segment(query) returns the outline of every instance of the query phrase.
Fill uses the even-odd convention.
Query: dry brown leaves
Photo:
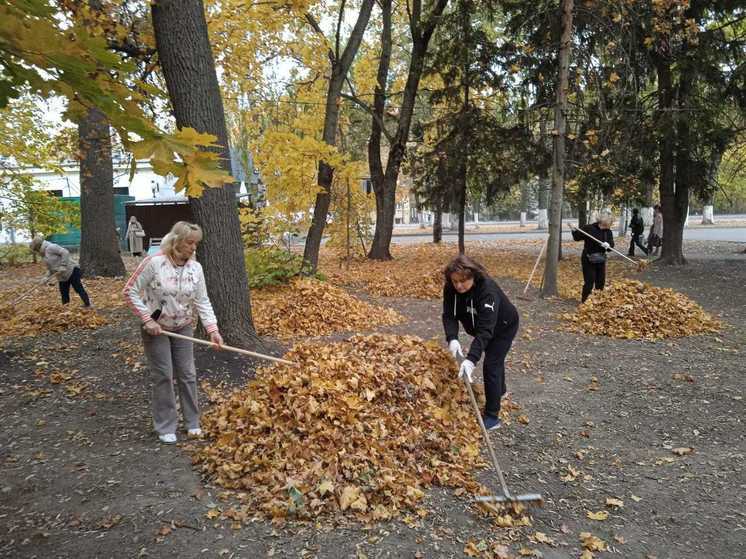
[[[652,340],[717,332],[720,328],[720,323],[708,314],[697,304],[686,296],[671,289],[655,287],[649,284],[633,280],[614,281],[611,286],[602,291],[595,291],[591,297],[573,313],[562,314],[562,318],[569,322],[569,329],[573,331],[622,339],[645,339]]]
[[[260,335],[270,335],[286,339],[299,336],[318,336],[327,335],[335,332],[371,330],[378,326],[396,324],[404,321],[403,317],[391,309],[375,306],[354,298],[345,291],[328,283],[306,278],[292,280],[289,285],[252,291],[252,304],[255,327]]]
[[[373,261],[358,259],[352,262],[349,270],[339,268],[338,261],[326,254],[322,261],[322,269],[331,282],[339,285],[365,289],[376,296],[411,297],[425,299],[436,299],[442,297],[443,281],[442,270],[451,258],[458,254],[457,245],[449,243],[437,245],[429,244],[392,247],[394,259],[390,261]],[[508,278],[523,282],[527,281],[536,260],[542,241],[538,240],[516,241],[507,242],[480,242],[467,244],[467,254],[483,264],[494,278]],[[558,277],[559,292],[562,297],[579,299],[582,286],[582,273],[578,254],[566,254],[559,266]],[[622,261],[610,259],[607,265],[607,277],[625,277],[635,273],[636,269]],[[531,283],[536,289],[540,286],[544,263],[543,258]]]
[[[344,512],[366,522],[385,520],[412,511],[421,516],[428,514],[419,506],[425,489],[434,484],[459,488],[455,494],[487,492],[470,474],[476,467],[485,465],[479,454],[479,430],[462,386],[456,379],[455,363],[438,344],[413,337],[374,334],[323,346],[302,342],[285,356],[301,366],[280,366],[260,371],[256,380],[228,396],[203,416],[202,427],[209,436],[209,444],[195,450],[194,460],[205,474],[224,487],[235,490],[244,503],[240,510],[230,509],[228,516],[234,520],[257,514],[281,520],[291,515],[302,518]]]
[[[101,310],[112,311],[125,306],[121,293],[124,283],[123,279],[105,278],[84,279],[83,283],[96,309],[84,309],[77,294],[71,289],[71,302],[67,305],[61,305],[57,284],[38,286],[34,286],[34,280],[38,280],[42,268],[37,266],[32,269],[37,274],[33,277],[27,268],[23,269],[21,278],[15,277],[16,287],[0,292],[0,317],[3,321],[3,327],[0,336],[33,336],[45,333],[61,332],[78,329],[96,329],[108,323],[108,319],[97,311]]]

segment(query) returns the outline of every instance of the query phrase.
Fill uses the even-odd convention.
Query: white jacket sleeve
[[[203,271],[200,265],[198,283],[196,287],[195,298],[195,306],[203,325],[209,334],[218,330],[217,320],[206,290],[206,283]]]
[[[123,295],[127,303],[140,318],[144,323],[152,320],[149,309],[143,300],[141,293],[153,278],[154,270],[150,256],[143,260],[127,282],[123,291]]]

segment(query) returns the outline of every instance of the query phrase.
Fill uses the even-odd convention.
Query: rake
[[[475,501],[483,503],[518,504],[526,506],[543,506],[543,499],[541,495],[534,493],[530,494],[514,495],[510,493],[490,439],[482,418],[472,387],[468,379],[464,377],[464,381],[474,411],[481,429],[482,435],[486,445],[494,468],[497,473],[502,490],[502,495],[476,496]]]
[[[624,259],[637,267],[638,271],[643,271],[647,265],[647,261],[642,260],[636,261],[630,258],[619,251],[612,247],[609,247],[609,249]],[[593,240],[599,244],[602,244],[602,241],[594,237],[586,232],[581,228],[577,228],[570,224],[568,225],[572,231],[577,231],[581,233],[585,236]]]
[[[518,299],[529,301],[533,300],[531,297],[527,296],[527,292],[538,266],[548,242],[548,237],[542,245],[540,252],[536,260],[527,282],[522,294],[518,295]]]

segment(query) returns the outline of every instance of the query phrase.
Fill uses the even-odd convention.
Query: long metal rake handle
[[[608,248],[615,253],[636,266],[640,265],[638,262],[628,257],[617,250],[613,246]],[[570,225],[571,230],[575,231],[575,229],[587,237],[594,240],[599,244],[602,244],[602,241],[585,232],[585,231],[578,227],[577,228]]]
[[[464,382],[467,388],[470,400],[481,429],[482,434],[490,456],[493,466],[497,473],[503,493],[504,497],[509,500],[513,499],[509,491],[501,468],[499,464],[493,447],[490,440],[488,432],[484,424],[482,416],[471,385],[467,378],[464,378]]]

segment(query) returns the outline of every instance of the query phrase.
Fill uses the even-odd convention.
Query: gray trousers
[[[168,337],[164,335],[152,336],[142,330],[145,354],[150,367],[153,386],[151,402],[154,428],[159,435],[176,433],[178,422],[174,384],[175,378],[186,429],[199,428],[199,409],[197,399],[197,387],[192,342]],[[187,336],[193,336],[193,328],[190,326],[175,332]]]

